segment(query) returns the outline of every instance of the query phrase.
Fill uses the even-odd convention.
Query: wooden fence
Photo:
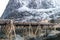
[[[55,24],[53,23],[46,23],[34,22],[35,23],[31,22],[24,22],[16,21],[8,19],[0,19],[0,22],[1,28],[4,32],[8,39],[8,40],[12,40],[14,36],[15,38],[17,33],[18,34],[19,34],[23,37],[27,36],[31,37],[42,36],[41,33],[42,33],[46,34],[47,37],[47,34],[47,33],[52,30],[52,29]],[[4,25],[4,26],[3,27],[3,25]],[[48,32],[48,30],[49,30],[49,31]]]

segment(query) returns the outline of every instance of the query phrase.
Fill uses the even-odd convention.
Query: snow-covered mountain
[[[60,16],[60,7],[59,9],[60,5],[59,6],[55,0],[9,0],[9,2],[1,18],[6,19],[13,19],[20,20],[22,22],[35,22],[47,19],[49,20],[54,17],[54,19],[58,19],[56,18]]]

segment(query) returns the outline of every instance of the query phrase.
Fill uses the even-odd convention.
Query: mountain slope
[[[7,6],[6,9],[3,14],[1,18],[3,18],[3,19],[15,19],[21,21],[21,22],[37,22],[37,21],[41,21],[42,20],[48,19],[49,21],[52,18],[49,16],[56,15],[56,17],[57,17],[60,11],[60,10],[59,10],[60,8],[56,8],[55,2],[51,0],[10,0]],[[57,14],[57,15],[56,14]],[[56,18],[55,18],[56,19]]]

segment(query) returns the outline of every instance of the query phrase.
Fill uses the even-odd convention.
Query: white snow
[[[13,40],[24,40],[24,38],[19,35],[16,35],[16,38]]]
[[[22,7],[19,7],[13,10],[17,10],[18,12],[24,12],[24,11],[30,12],[28,14],[30,13],[31,15],[30,16],[26,16],[26,17],[25,16],[23,21],[30,20],[30,19],[37,19],[38,20],[38,19],[41,19],[42,20],[43,19],[44,20],[44,19],[48,19],[48,20],[52,18],[50,18],[51,15],[56,15],[56,17],[55,18],[59,17],[58,15],[55,14],[59,14],[60,11],[60,1],[59,0],[14,0],[13,4],[10,4],[9,6],[15,5],[16,6],[15,4],[20,3],[22,5]],[[37,7],[35,8],[32,7],[32,8],[29,8],[28,6],[30,2],[32,2],[33,1],[33,3],[31,4],[33,6],[33,5],[37,5]],[[46,7],[47,4],[47,7],[50,7],[46,9],[45,7]],[[5,13],[8,13],[13,11],[10,11]],[[45,4],[43,4],[45,2]],[[13,9],[14,6],[12,8]],[[33,4],[36,3],[36,4]],[[55,6],[53,7],[53,6]],[[11,0],[12,1],[12,0]],[[44,1],[44,2],[43,1]],[[58,1],[59,1],[59,2]],[[43,3],[42,2],[43,2]],[[45,6],[44,6],[45,5]],[[35,7],[35,6],[34,6]],[[24,14],[23,15],[24,15]]]
[[[60,34],[60,31],[51,31],[48,36],[53,36],[57,34]]]

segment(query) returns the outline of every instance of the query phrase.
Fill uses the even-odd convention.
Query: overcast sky
[[[4,11],[9,0],[0,0],[0,18],[1,16]]]

